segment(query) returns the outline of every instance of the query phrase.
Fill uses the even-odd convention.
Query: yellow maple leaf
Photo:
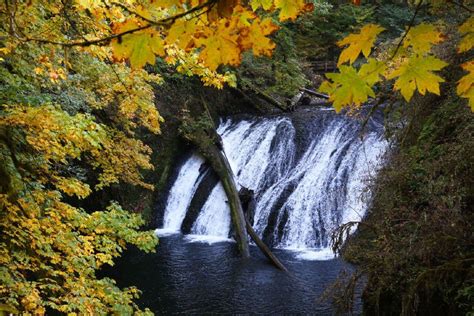
[[[212,71],[216,70],[219,65],[229,64],[235,66],[239,64],[241,60],[241,50],[237,42],[239,36],[236,33],[235,27],[237,22],[233,19],[239,19],[235,17],[231,20],[224,18],[218,21],[217,29],[213,30],[208,28],[206,31],[206,36],[197,40],[197,44],[204,47],[200,53],[200,58],[207,67]]]
[[[275,7],[280,10],[279,17],[280,21],[295,20],[301,12],[308,12],[314,10],[314,5],[311,3],[306,3],[305,0],[275,0],[274,3]]]
[[[407,48],[411,46],[415,53],[420,54],[428,53],[433,45],[440,43],[443,39],[442,33],[437,30],[435,26],[431,24],[422,23],[410,29],[406,36],[403,43],[403,47]]]
[[[467,20],[459,27],[459,31],[463,36],[458,46],[458,52],[460,53],[468,51],[474,47],[474,16],[472,16]]]
[[[83,182],[78,179],[55,176],[53,177],[55,181],[54,183],[57,188],[66,194],[70,196],[75,195],[79,198],[82,199],[88,196],[91,192],[89,185]]]
[[[238,5],[233,9],[233,14],[239,17],[238,21],[241,26],[243,27],[247,27],[251,26],[251,20],[255,19],[257,16],[254,12],[240,5]]]
[[[261,7],[265,10],[270,10],[270,9],[273,5],[273,0],[250,0],[250,5],[252,9],[253,10],[255,11]]]
[[[167,9],[171,8],[175,6],[179,6],[183,3],[182,2],[181,0],[155,0],[150,3],[154,6],[162,8]]]
[[[192,46],[192,43],[194,39],[194,35],[196,32],[196,21],[193,19],[189,20],[179,20],[173,24],[169,30],[165,40],[166,44],[173,44],[182,49],[186,49],[188,46]]]
[[[458,81],[457,90],[458,95],[469,100],[469,105],[474,113],[474,60],[472,60],[462,65],[463,69],[469,73],[464,76]]]
[[[408,59],[398,68],[387,75],[388,79],[398,78],[395,82],[394,89],[400,91],[407,102],[412,98],[414,91],[418,90],[421,95],[425,95],[426,91],[439,95],[440,94],[439,83],[444,82],[444,79],[432,72],[437,71],[447,66],[447,63],[433,56],[423,57],[419,56],[415,56]]]
[[[264,55],[270,56],[276,46],[274,42],[266,36],[269,35],[278,29],[278,26],[274,24],[270,18],[267,18],[262,21],[258,18],[253,21],[253,22],[249,28],[245,31],[241,33],[241,39],[240,43],[244,49],[252,48],[255,56],[259,56]]]
[[[324,81],[318,90],[329,95],[329,100],[332,102],[336,112],[339,112],[343,106],[352,105],[360,106],[362,103],[367,101],[369,96],[375,98],[375,94],[371,87],[375,82],[379,80],[380,71],[383,68],[376,64],[379,62],[371,62],[370,65],[365,68],[361,68],[358,73],[352,66],[343,65],[339,67],[340,73],[329,73],[325,76],[332,81]],[[374,72],[376,73],[377,80],[373,75]],[[380,67],[380,70],[376,67]]]
[[[337,43],[338,46],[341,47],[348,45],[340,54],[338,62],[338,66],[348,61],[350,65],[357,59],[361,52],[367,58],[370,54],[376,38],[378,34],[382,32],[384,28],[378,25],[372,24],[366,24],[358,33],[349,35]]]
[[[103,3],[99,0],[76,0],[77,5],[82,8],[91,10],[103,5]]]
[[[382,74],[386,71],[386,67],[385,63],[381,61],[377,61],[377,60],[373,58],[368,58],[367,63],[363,64],[358,72],[358,75],[366,82],[371,86],[380,81]]]
[[[156,55],[164,56],[163,40],[160,35],[160,33],[152,28],[142,30],[121,36],[121,37],[112,41],[111,46],[113,51],[113,55],[116,60],[120,60],[129,59],[131,68],[135,69],[143,67],[147,63],[154,64],[155,62]],[[139,28],[141,25],[138,21],[131,19],[123,23],[118,25],[113,29],[116,34]]]

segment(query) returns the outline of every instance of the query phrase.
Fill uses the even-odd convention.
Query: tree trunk
[[[252,225],[251,225],[247,219],[246,220],[246,227],[249,234],[266,257],[278,268],[283,271],[288,272],[286,268],[279,260],[271,251],[259,237],[253,229]]]
[[[231,213],[232,222],[235,234],[235,238],[242,256],[246,258],[250,257],[249,247],[245,219],[233,173],[227,158],[217,144],[217,140],[215,140],[213,145],[206,142],[202,142],[192,141],[198,149],[199,153],[203,155],[211,166],[218,176],[222,184],[226,194]]]
[[[235,233],[235,237],[241,253],[243,257],[248,258],[250,256],[247,233],[246,230],[246,223],[237,188],[232,170],[226,156],[216,146],[212,146],[211,150],[211,154],[214,158],[210,163],[218,175],[221,181],[227,196],[228,202],[231,212],[231,217]]]

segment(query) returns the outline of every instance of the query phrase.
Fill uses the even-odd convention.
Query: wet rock
[[[253,190],[243,187],[242,187],[239,192],[239,197],[241,201],[245,217],[250,223],[252,225],[254,224],[254,220],[256,205],[255,195]]]

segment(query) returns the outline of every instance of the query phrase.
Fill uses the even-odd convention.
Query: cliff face
[[[365,310],[368,315],[432,314],[457,315],[469,312],[473,305],[474,252],[472,246],[474,242],[473,230],[474,214],[471,209],[474,202],[474,174],[473,170],[474,140],[474,115],[459,98],[447,95],[447,97],[426,99],[416,104],[412,113],[406,116],[406,126],[398,133],[399,145],[393,152],[387,165],[380,173],[374,189],[374,198],[371,210],[356,236],[347,243],[344,254],[345,258],[357,264],[361,273],[367,274],[368,280],[364,295]]]

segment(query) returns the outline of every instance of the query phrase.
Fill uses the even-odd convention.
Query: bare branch
[[[415,19],[421,7],[423,1],[419,1],[419,2],[416,7],[415,11],[412,17],[408,27],[403,36],[400,40],[393,54],[390,59],[393,59],[396,55],[403,42],[411,29],[414,25]]]

